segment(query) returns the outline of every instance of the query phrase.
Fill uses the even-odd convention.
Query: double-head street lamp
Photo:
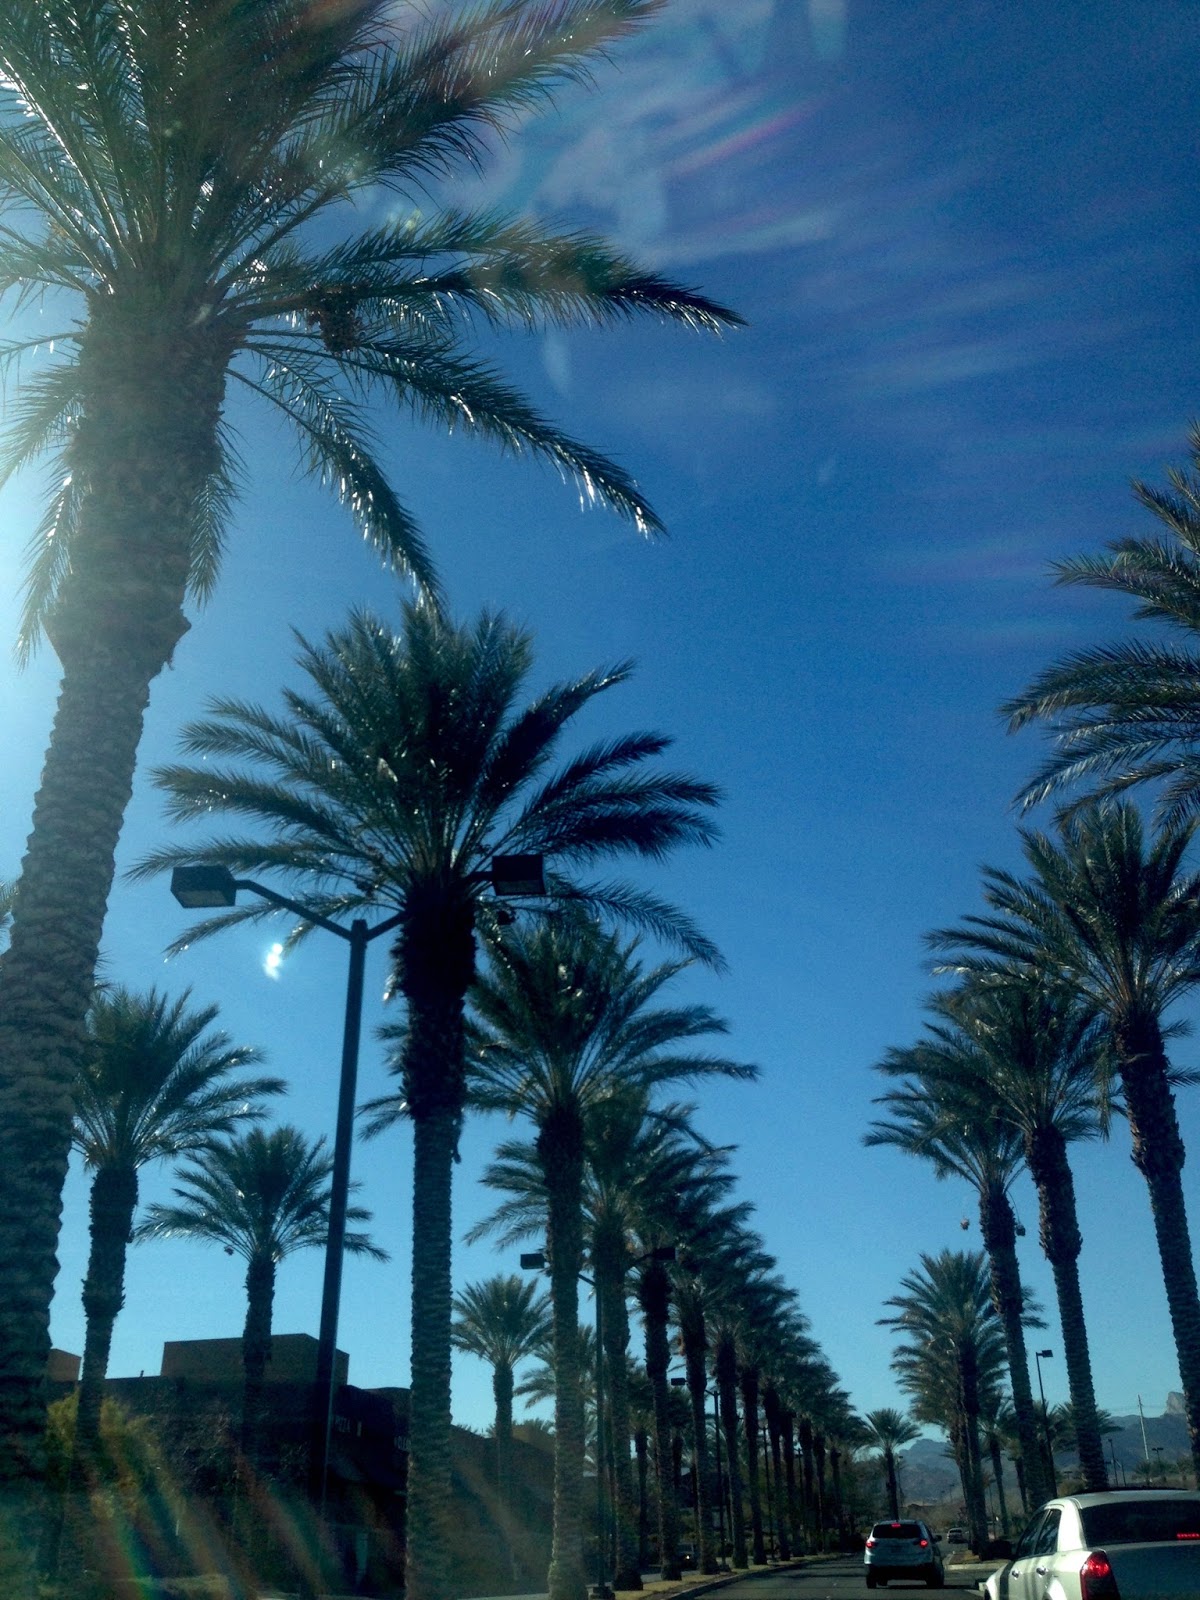
[[[367,944],[398,926],[405,914],[400,911],[373,925],[356,917],[348,928],[306,905],[248,878],[236,878],[228,868],[218,865],[193,865],[174,868],[170,891],[185,909],[215,909],[233,907],[240,889],[253,894],[277,908],[288,911],[348,942],[349,962],[329,1210],[316,1367],[317,1419],[317,1450],[312,1479],[322,1516],[325,1510],[332,1429],[337,1333],[350,1177],[350,1167]],[[476,874],[476,881],[490,883],[497,894],[507,897],[526,897],[544,894],[541,855],[496,855],[487,871]]]

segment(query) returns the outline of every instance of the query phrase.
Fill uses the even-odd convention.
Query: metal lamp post
[[[367,944],[398,926],[404,915],[400,911],[374,925],[356,917],[348,928],[308,906],[255,881],[237,877],[219,864],[175,867],[171,880],[171,893],[185,909],[214,909],[233,906],[241,889],[338,936],[349,944],[349,963],[330,1192],[329,1221],[326,1245],[316,1368],[316,1387],[318,1403],[317,1458],[312,1478],[322,1517],[325,1513],[332,1428],[337,1335],[349,1189],[352,1140]],[[495,856],[490,869],[477,875],[478,881],[490,881],[497,895],[530,896],[544,892],[541,856]]]
[[[1035,1350],[1035,1361],[1039,1386],[1039,1393],[1043,1409],[1043,1432],[1049,1472],[1054,1496],[1058,1493],[1056,1472],[1051,1441],[1048,1411],[1046,1406],[1041,1367],[1041,1359],[1053,1359],[1054,1353],[1052,1349]]]

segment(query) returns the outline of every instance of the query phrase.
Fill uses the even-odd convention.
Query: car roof
[[[1129,1501],[1177,1500],[1200,1501],[1200,1491],[1181,1488],[1135,1488],[1131,1487],[1115,1490],[1082,1492],[1075,1494],[1057,1497],[1043,1504],[1049,1506],[1070,1504],[1083,1508],[1099,1504]]]

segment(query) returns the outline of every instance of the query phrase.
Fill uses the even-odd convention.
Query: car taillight
[[[876,1542],[874,1536],[870,1536],[866,1541],[866,1547],[869,1549],[873,1548]]]
[[[927,1547],[928,1542],[925,1538],[920,1538],[918,1542],[919,1543],[919,1547],[923,1549]]]
[[[1111,1563],[1102,1549],[1090,1553],[1080,1569],[1080,1584],[1081,1600],[1120,1600],[1119,1591]]]

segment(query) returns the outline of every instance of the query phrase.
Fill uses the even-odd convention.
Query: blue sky
[[[647,725],[673,734],[677,761],[721,785],[723,841],[654,875],[722,946],[729,974],[690,973],[683,987],[729,1017],[733,1052],[762,1066],[761,1083],[705,1088],[697,1121],[715,1139],[736,1142],[740,1190],[859,1409],[898,1403],[881,1305],[922,1252],[979,1243],[971,1196],[893,1152],[861,1148],[883,1050],[913,1040],[921,1023],[921,934],[976,907],[979,865],[1017,863],[1011,796],[1038,756],[1038,736],[1006,737],[994,708],[1052,656],[1128,626],[1118,602],[1050,587],[1048,561],[1146,526],[1127,485],[1183,460],[1197,367],[1194,80],[1200,13],[1180,0],[1049,8],[966,0],[674,0],[658,23],[502,148],[481,179],[451,195],[599,228],[653,265],[737,307],[750,326],[720,342],[646,324],[594,333],[503,336],[494,352],[564,424],[632,469],[672,531],[650,546],[537,468],[380,414],[379,438],[392,475],[422,519],[459,615],[499,605],[535,632],[540,682],[632,656],[637,676],[594,709],[583,736]],[[121,864],[160,841],[166,826],[145,772],[174,753],[174,730],[214,692],[273,699],[294,673],[291,628],[317,638],[359,602],[393,614],[399,595],[329,500],[294,476],[290,441],[234,399],[252,470],[218,593],[155,688]],[[117,885],[104,941],[107,975],[136,987],[191,988],[293,1084],[280,1113],[315,1134],[332,1127],[345,969],[341,944],[316,936],[272,978],[262,966],[274,934],[246,929],[164,962],[163,949],[186,925],[164,884]],[[1178,1380],[1146,1199],[1120,1126],[1109,1143],[1075,1155],[1084,1242],[1081,1271],[1100,1405],[1157,1412]],[[340,1341],[360,1385],[407,1382],[410,1142],[402,1132],[356,1150],[355,1171],[392,1264],[347,1263]],[[173,1243],[134,1250],[110,1370],[157,1372],[163,1340],[240,1333],[240,1268],[220,1252]],[[47,651],[25,673],[1,664],[0,875],[17,871],[52,709],[55,662]],[[87,1188],[77,1172],[68,1184],[53,1338],[80,1350]],[[0,639],[13,638],[22,550],[40,487],[32,478],[8,491],[0,556]],[[281,1269],[275,1329],[316,1332],[321,1266],[315,1253]],[[455,1194],[459,1234],[488,1207],[476,1178],[504,1126],[478,1119],[467,1128]],[[1022,1269],[1051,1316],[1043,1342],[1060,1349],[1030,1187],[1021,1183]],[[455,1420],[482,1428],[491,1413],[487,1372],[464,1357],[455,1369]],[[483,1244],[457,1253],[459,1283],[515,1266]],[[366,1042],[361,1097],[386,1088],[380,1050]],[[1200,1149],[1198,1095],[1184,1091],[1179,1109],[1191,1150]],[[367,1030],[383,1019],[381,952],[368,982]],[[1061,1352],[1045,1369],[1048,1399],[1066,1398]],[[1194,1230],[1200,1230],[1197,1158],[1185,1174]],[[144,1179],[146,1199],[166,1193],[161,1171]]]

